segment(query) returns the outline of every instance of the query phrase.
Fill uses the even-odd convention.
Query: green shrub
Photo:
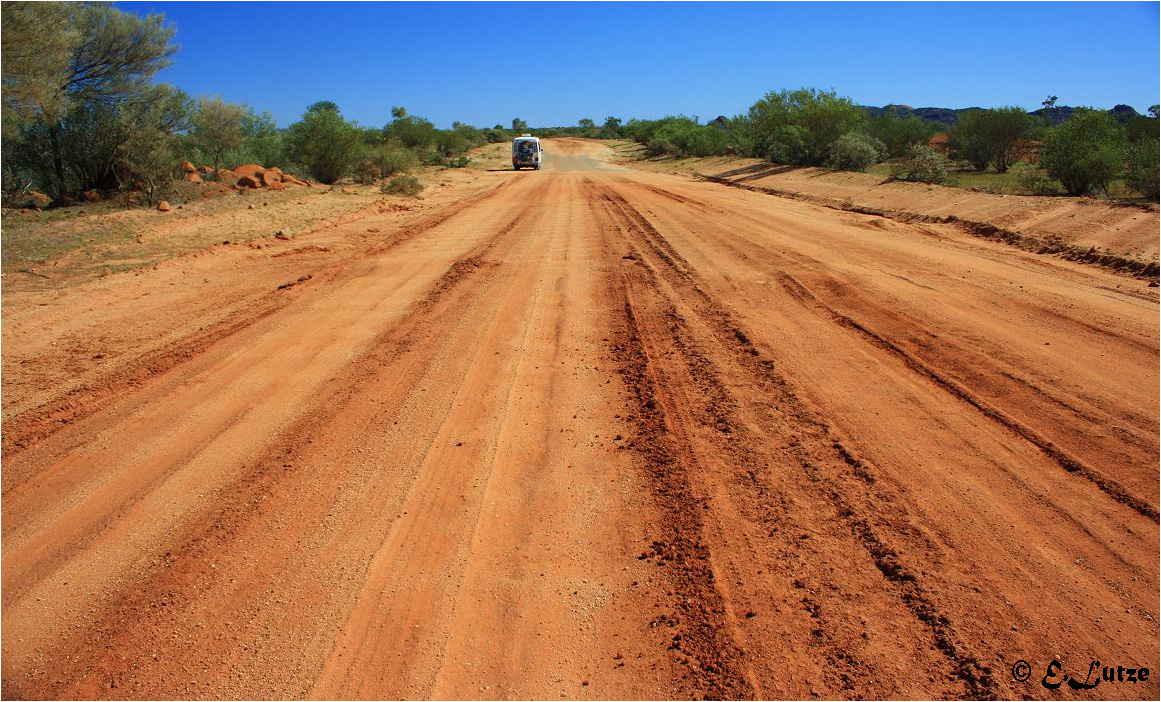
[[[723,130],[707,125],[701,125],[693,119],[682,116],[670,116],[659,120],[646,122],[638,121],[631,124],[627,129],[632,131],[635,140],[646,145],[646,153],[650,156],[672,155],[681,158],[692,156],[700,157],[725,154],[729,135]]]
[[[992,165],[998,173],[1004,173],[1016,161],[1020,143],[1028,137],[1033,124],[1032,117],[1019,107],[1002,107],[988,110],[975,110],[961,114],[951,132],[952,141],[959,157],[970,162],[974,168],[981,171]]]
[[[1159,149],[1158,139],[1145,137],[1131,144],[1128,150],[1128,171],[1126,175],[1126,182],[1128,186],[1155,202],[1159,200]]]
[[[1076,196],[1091,195],[1100,192],[1107,193],[1109,184],[1124,169],[1125,143],[1124,131],[1108,112],[1079,107],[1070,119],[1049,133],[1041,156],[1041,162],[1051,176],[1059,180],[1070,195]]]
[[[891,172],[892,177],[898,180],[934,183],[944,183],[947,179],[947,165],[945,157],[928,146],[916,145],[909,149],[905,158],[893,166]]]
[[[810,87],[792,91],[770,92],[750,108],[748,124],[752,134],[755,154],[773,162],[800,165],[822,165],[829,158],[831,145],[843,135],[859,129],[867,118],[864,111],[855,105],[850,98],[840,97],[833,91],[820,91]]]
[[[886,146],[879,140],[858,132],[852,132],[842,136],[833,143],[827,165],[833,169],[861,172],[884,158],[887,150]]]
[[[294,161],[304,164],[315,179],[322,183],[331,184],[349,173],[358,162],[362,148],[361,133],[354,123],[343,119],[334,102],[324,101],[309,106],[301,121],[290,126],[289,131],[288,145]]]
[[[904,118],[892,112],[888,112],[870,120],[866,127],[867,133],[884,143],[887,147],[889,157],[901,157],[905,155],[909,147],[916,145],[925,145],[937,130],[937,126],[926,122],[912,114]]]
[[[651,138],[646,145],[646,152],[648,156],[653,157],[676,153],[677,148],[672,142],[659,138]]]
[[[1027,164],[1023,164],[1012,169],[1016,177],[1017,183],[1022,190],[1031,194],[1043,196],[1058,195],[1062,192],[1060,182],[1052,178],[1042,169]]]
[[[399,195],[413,197],[418,195],[424,188],[424,187],[415,176],[401,175],[393,178],[381,186],[380,191],[385,194]]]
[[[373,159],[365,158],[356,163],[352,173],[352,177],[355,182],[362,184],[372,184],[378,181],[382,176],[381,171]]]
[[[460,155],[462,156],[447,160],[446,166],[449,168],[465,168],[470,166],[472,162],[472,159],[466,155]]]
[[[385,177],[406,172],[414,168],[418,162],[416,155],[411,151],[397,144],[389,143],[378,145],[373,151],[375,162],[379,169],[381,177]]]

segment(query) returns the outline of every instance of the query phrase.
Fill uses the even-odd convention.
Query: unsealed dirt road
[[[1142,281],[981,241],[950,225],[909,225],[715,185],[609,166],[603,146],[556,139],[542,172],[489,172],[433,195],[406,217],[384,206],[360,219],[292,242],[222,247],[141,273],[116,275],[75,292],[6,298],[3,496],[3,695],[7,698],[555,698],[1158,697],[1158,299]],[[1052,660],[1062,664],[1051,681],[1092,676],[1092,664],[1151,669],[1147,681],[1105,681],[1085,694],[1041,683]],[[1030,664],[1027,681],[1012,675],[1018,660]]]

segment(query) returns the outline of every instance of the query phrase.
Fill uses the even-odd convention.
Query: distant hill
[[[984,109],[979,107],[972,107],[956,109],[932,107],[914,108],[904,105],[888,105],[883,107],[861,106],[865,111],[873,117],[892,112],[900,117],[915,116],[925,121],[947,126],[954,125],[962,113]],[[1077,108],[1065,106],[1059,106],[1049,109],[1043,108],[1029,113],[1035,116],[1046,118],[1053,127],[1067,120]],[[1140,114],[1132,107],[1127,105],[1118,105],[1108,111],[1123,125]]]

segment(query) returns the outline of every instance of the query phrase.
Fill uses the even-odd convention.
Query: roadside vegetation
[[[1057,127],[1017,106],[965,111],[950,129],[909,115],[903,117],[888,110],[876,116],[833,91],[803,88],[768,93],[745,113],[732,118],[720,117],[706,124],[685,116],[671,116],[656,120],[633,120],[597,131],[579,127],[573,135],[628,139],[642,146],[645,157],[736,156],[758,158],[775,164],[821,167],[878,174],[891,179],[935,183],[1005,194],[1061,195],[1158,200],[1158,107],[1152,107],[1149,115],[1120,121],[1109,112],[1079,107]]]
[[[437,129],[430,121],[396,106],[381,126],[365,126],[343,117],[339,104],[324,100],[307,106],[300,120],[286,128],[278,128],[271,114],[212,96],[193,98],[175,87],[152,82],[156,73],[168,65],[175,51],[175,28],[158,15],[143,17],[100,3],[8,2],[3,4],[3,206],[45,208],[114,198],[127,205],[152,206],[164,198],[179,196],[183,161],[205,167],[198,176],[212,182],[239,165],[254,164],[329,185],[345,179],[369,185],[426,166],[461,168],[472,164],[467,152],[482,145],[506,141],[529,127],[518,117],[507,127],[479,128],[457,122],[449,129]]]

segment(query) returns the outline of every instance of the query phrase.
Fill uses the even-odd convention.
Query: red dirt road
[[[8,698],[641,698],[1062,697],[1040,684],[1050,661],[1061,661],[1060,675],[1083,680],[1092,664],[1151,668],[1146,682],[1103,682],[1086,697],[1156,699],[1159,694],[1158,298],[1142,281],[981,241],[951,225],[910,225],[677,177],[612,167],[600,145],[555,139],[542,172],[490,172],[434,195],[408,220],[385,207],[329,231],[262,249],[227,247],[134,276],[123,273],[75,294],[6,300],[3,496],[3,697]],[[1032,666],[1026,682],[1011,673],[1020,659]]]

